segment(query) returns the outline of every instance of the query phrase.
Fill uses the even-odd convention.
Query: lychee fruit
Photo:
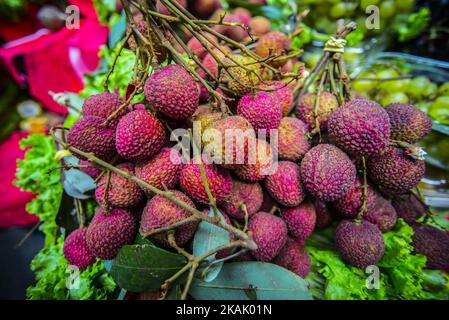
[[[257,245],[257,249],[250,252],[258,261],[271,261],[278,255],[285,243],[287,238],[287,228],[285,223],[281,218],[265,212],[258,212],[251,217],[248,224],[248,228],[252,233],[253,239]]]
[[[87,174],[93,178],[94,179],[95,179],[101,174],[102,170],[103,169],[98,168],[92,163],[90,161],[84,160],[80,160],[79,165],[82,166],[79,170]]]
[[[156,57],[158,63],[161,63],[165,61],[167,57],[167,49],[163,46],[158,37],[155,31],[151,27],[149,31],[147,27],[147,22],[143,19],[143,15],[139,14],[134,17],[137,30],[145,37],[149,36],[152,44],[151,48],[148,46],[146,46],[148,50],[152,50]],[[128,40],[128,45],[130,50],[135,51],[138,45],[133,33]],[[126,31],[128,36],[132,31],[133,32],[130,25],[128,25]]]
[[[65,239],[64,242],[63,251],[65,259],[69,262],[69,264],[77,267],[80,269],[84,269],[91,265],[95,262],[95,257],[92,253],[87,244],[86,238],[86,234],[87,228],[79,228],[70,233]]]
[[[157,195],[150,199],[144,209],[141,220],[140,230],[144,233],[149,233],[156,229],[168,226],[185,219],[193,215],[188,211],[162,196]],[[199,221],[194,221],[182,225],[175,229],[175,238],[177,245],[182,246],[186,245],[188,241],[192,238],[196,231]],[[174,197],[188,204],[192,207],[195,207],[193,201],[182,192],[175,190],[170,190],[174,195]],[[169,247],[166,233],[161,233],[150,237],[159,245]]]
[[[121,106],[125,104],[125,99],[121,97],[116,93],[103,92],[105,93],[94,94],[90,96],[85,100],[83,104],[82,111],[83,116],[96,116],[105,120],[113,113],[117,111]],[[122,108],[116,115],[110,123],[111,127],[116,127],[121,117],[127,113],[127,108]]]
[[[336,200],[344,195],[347,190],[351,187],[355,180],[356,176],[356,170],[355,166],[347,155],[335,146],[328,144],[319,144],[308,151],[301,162],[301,175],[303,184],[309,193],[320,200],[328,202]]]
[[[278,265],[283,267],[295,273],[304,279],[310,271],[311,265],[310,257],[305,247],[296,241],[289,237],[287,237],[286,243],[274,260],[273,262]]]
[[[256,54],[263,58],[276,57],[269,62],[274,66],[281,66],[286,60],[277,58],[277,57],[285,55],[291,50],[291,44],[290,40],[287,35],[281,32],[276,31],[272,31],[265,34],[260,37],[256,44],[255,50]]]
[[[216,10],[223,7],[222,6],[220,0],[199,0],[191,2],[188,4],[192,6],[191,10],[195,16],[199,18],[206,19],[210,17],[214,12]]]
[[[332,210],[328,203],[321,201],[317,199],[314,199],[313,203],[315,208],[316,216],[316,221],[315,225],[316,229],[323,229],[327,227],[332,223],[334,219],[334,215]]]
[[[209,47],[213,47],[213,44],[208,40],[204,37],[200,35],[197,36],[201,38],[201,41],[194,36],[187,42],[187,46],[199,59],[203,59],[208,51],[207,52],[206,46],[205,48],[201,42],[202,42],[208,46]],[[214,35],[208,34],[207,37],[209,39],[215,43],[217,43],[217,39]]]
[[[417,199],[415,195],[409,194],[405,194],[403,195],[396,195],[392,200],[392,204],[395,209],[397,213],[398,217],[404,219],[404,221],[410,224],[414,223],[426,213],[427,209],[425,205]]]
[[[147,79],[144,88],[145,96],[150,105],[155,109],[171,119],[178,120],[184,120],[190,118],[199,106],[200,93],[194,78],[183,68],[178,65],[168,65],[153,74],[151,77]]]
[[[222,202],[222,207],[227,214],[233,217],[238,219],[242,219],[245,217],[245,213],[242,209],[242,204],[244,204],[248,213],[249,218],[250,217],[257,212],[258,212],[262,205],[263,199],[263,191],[261,186],[257,183],[247,183],[236,180],[233,180],[233,184],[231,192],[229,196]]]
[[[161,3],[162,2],[158,0],[156,3],[156,7],[159,12],[165,15],[171,15],[171,13],[167,7]],[[187,7],[187,0],[176,0],[176,2],[180,5],[185,8]]]
[[[248,93],[261,82],[259,77],[260,71],[260,67],[256,60],[250,57],[239,55],[233,55],[232,57],[234,60],[227,58],[223,59],[223,63],[225,67],[221,70],[220,75],[220,83],[226,83],[227,87],[237,95],[243,95]],[[241,65],[237,65],[234,61],[235,61]]]
[[[427,257],[426,267],[430,269],[437,269],[449,272],[449,234],[441,230],[429,225],[417,225],[413,226],[414,234],[412,239],[415,253],[423,255]]]
[[[362,218],[376,225],[382,232],[386,232],[392,229],[396,223],[397,219],[397,215],[396,211],[392,205],[391,202],[380,196],[377,196],[371,206],[364,212]]]
[[[313,231],[315,227],[316,219],[316,213],[315,208],[312,202],[307,200],[302,203],[298,206],[293,208],[285,208],[281,209],[281,217],[285,222],[287,226],[289,234],[301,243],[304,243],[306,239],[310,236]]]
[[[244,181],[249,182],[254,182],[261,181],[275,169],[273,154],[270,144],[264,140],[256,139],[254,145],[250,146],[248,156],[248,162],[238,167],[234,171],[238,178]]]
[[[294,161],[298,161],[302,159],[307,152],[311,147],[311,143],[306,136],[308,132],[307,125],[303,121],[293,117],[285,117],[281,119],[278,131],[278,154],[280,159]]]
[[[291,86],[281,81],[269,81],[262,84],[261,83],[260,88],[273,91],[266,91],[269,92],[274,96],[276,100],[280,101],[281,105],[282,113],[283,116],[287,116],[293,104],[294,96]]]
[[[157,153],[162,147],[166,140],[165,129],[162,123],[151,113],[145,110],[136,110],[125,115],[120,121],[116,130],[116,147],[119,154],[124,158],[131,161],[137,161],[149,159]]]
[[[215,57],[219,59],[219,60],[223,60],[225,58],[225,54],[217,48],[212,48],[214,49],[211,49],[214,55],[208,52],[204,57],[203,61],[202,62],[203,66],[215,77],[217,78],[219,65]],[[225,52],[229,52],[232,50],[227,46],[220,46],[221,49]]]
[[[99,158],[106,161],[110,161],[116,154],[115,143],[115,129],[111,127],[103,127],[104,119],[93,116],[85,116],[76,121],[69,131],[67,138],[67,143],[71,146],[87,153],[92,153]],[[85,160],[84,157],[77,155],[78,158]]]
[[[95,215],[87,229],[86,236],[88,246],[94,255],[99,258],[105,260],[109,260],[114,258],[122,247],[133,242],[137,231],[136,223],[132,215],[128,212],[121,209],[112,209],[108,215],[101,207]]]
[[[270,32],[271,28],[272,28],[271,23],[268,19],[262,16],[255,16],[257,17],[253,17],[251,21],[249,26],[252,31],[253,34],[257,36],[261,36],[269,32]]]
[[[265,178],[264,183],[267,190],[276,201],[283,206],[292,207],[298,206],[305,198],[305,190],[302,184],[301,180],[300,167],[296,163],[288,161],[280,161],[278,164],[275,172]]]
[[[351,186],[345,193],[344,195],[332,203],[334,207],[342,217],[347,218],[355,218],[358,212],[362,205],[363,199],[363,184],[360,178],[357,178]],[[377,196],[376,193],[370,184],[367,184],[367,192],[366,207],[369,208],[374,202]]]
[[[345,103],[342,107],[338,108],[330,117],[328,123],[328,130],[330,139],[336,143],[341,149],[352,155],[364,155],[366,156],[378,153],[387,147],[389,143],[390,133],[390,121],[387,112],[376,102],[369,100],[356,99]]]
[[[332,93],[326,92],[322,92],[319,97],[319,107],[317,111],[317,118],[319,125],[321,131],[326,131],[328,126],[328,121],[330,116],[338,107],[338,101]],[[315,115],[314,115],[316,95],[315,93],[308,93],[302,96],[296,109],[296,113],[297,117],[307,123],[309,130],[315,129]]]
[[[388,191],[395,193],[404,193],[416,187],[424,175],[425,171],[425,165],[424,161],[412,158],[413,157],[407,155],[404,149],[391,146],[385,149],[382,153],[375,154],[368,158],[367,165],[367,169],[368,175],[373,182]]]
[[[384,239],[381,231],[377,226],[365,220],[358,222],[347,220],[343,220],[338,225],[335,232],[335,244],[344,261],[353,266],[363,269],[371,265],[376,265],[383,256],[385,250]]]
[[[403,141],[410,143],[414,143],[425,137],[432,129],[432,119],[425,113],[417,108],[413,105],[404,103],[393,103],[395,104],[390,104],[384,107],[390,118],[391,130],[391,139]]]

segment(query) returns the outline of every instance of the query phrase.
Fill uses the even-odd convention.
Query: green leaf
[[[433,121],[432,126],[432,130],[436,131],[438,132],[449,136],[449,126],[447,125],[442,124],[438,122]]]
[[[119,252],[112,264],[111,275],[116,282],[121,288],[134,292],[150,291],[159,289],[163,282],[183,267],[187,262],[183,256],[169,252],[155,246],[149,242],[146,244],[137,244],[124,246]]]
[[[127,25],[127,21],[125,12],[123,11],[121,14],[120,18],[117,22],[112,28],[109,34],[108,43],[109,47],[112,48],[116,46],[124,36],[126,32]]]
[[[225,263],[217,278],[211,282],[207,282],[195,279],[189,292],[196,300],[247,300],[256,298],[259,300],[310,300],[312,297],[309,291],[307,282],[295,274],[275,264],[260,262],[235,262],[235,263]]]

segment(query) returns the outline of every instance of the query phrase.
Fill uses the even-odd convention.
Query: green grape
[[[393,103],[406,103],[409,101],[408,97],[405,93],[401,92],[397,92],[399,93],[392,93],[381,97],[379,101],[381,105],[385,106],[386,105]]]
[[[449,124],[449,97],[447,96],[442,96],[440,97],[439,97],[430,105],[428,113],[434,119],[440,121],[440,122],[445,124]]]
[[[446,82],[442,84],[438,89],[438,94],[442,96],[449,96],[449,82]]]
[[[379,89],[383,92],[388,94],[401,92],[405,92],[408,86],[409,80],[410,79],[403,79],[399,80],[395,80],[385,81],[380,82]]]
[[[431,103],[432,102],[423,101],[419,101],[421,102],[416,103],[416,107],[422,111],[426,113],[428,113]]]
[[[391,17],[395,14],[395,5],[394,1],[390,0],[389,0],[382,2],[380,8],[380,19],[387,19]]]
[[[392,69],[385,69],[376,73],[376,78],[386,79],[387,78],[391,78],[399,76],[399,74],[396,70]]]
[[[353,81],[352,84],[352,89],[359,93],[369,94],[377,85],[377,81],[373,80],[367,81],[369,80],[362,80],[358,81]],[[370,72],[364,72],[366,73],[362,73],[357,77],[360,78],[375,78],[376,76],[374,73]]]
[[[345,16],[345,15],[347,12],[347,7],[343,1],[332,6],[329,13],[332,18],[339,18]]]
[[[414,78],[410,81],[406,92],[412,97],[417,99],[423,96],[425,91],[425,88],[430,84],[430,80],[427,78],[423,76],[419,76]]]
[[[430,84],[425,87],[423,93],[425,97],[433,97],[437,94],[438,88],[436,84],[431,82]]]
[[[308,52],[306,52],[302,57],[302,59],[305,63],[307,67],[312,68],[315,66],[319,59],[320,59],[321,55],[319,52],[314,53]]]
[[[399,12],[404,13],[411,12],[414,6],[414,0],[396,0],[395,2],[396,8]]]
[[[378,5],[380,0],[361,0],[360,5],[363,10],[367,9],[365,8],[371,5]]]

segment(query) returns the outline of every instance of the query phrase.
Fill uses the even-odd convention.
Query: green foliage
[[[102,24],[106,24],[110,26],[114,25],[119,18],[120,15],[117,13],[116,8],[116,1],[114,0],[94,0],[93,3],[97,12],[99,20]]]
[[[395,24],[395,28],[399,36],[399,42],[405,42],[419,36],[428,25],[430,21],[431,17],[431,11],[426,7],[422,7],[418,12],[403,16],[397,18],[399,21]]]

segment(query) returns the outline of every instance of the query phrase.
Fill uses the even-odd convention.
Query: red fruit
[[[305,201],[297,207],[291,208],[286,208],[281,210],[281,217],[285,222],[287,226],[289,233],[298,241],[302,243],[310,236],[314,229],[316,220],[316,214],[314,205],[309,201]]]
[[[63,250],[64,256],[69,263],[81,269],[84,269],[91,265],[95,262],[95,257],[92,253],[87,244],[86,238],[86,234],[87,228],[79,228],[74,231],[68,235],[64,241],[64,245]]]
[[[310,257],[305,247],[296,241],[288,237],[286,243],[276,258],[274,259],[274,263],[283,267],[295,273],[304,279],[310,271],[311,265]]]

